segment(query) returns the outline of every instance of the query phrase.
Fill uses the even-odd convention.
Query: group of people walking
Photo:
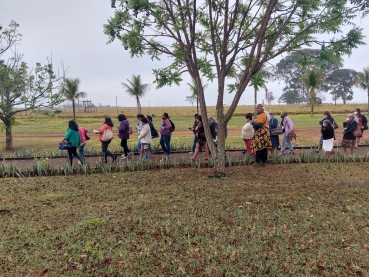
[[[289,149],[289,154],[295,154],[291,139],[296,138],[293,122],[285,111],[280,114],[281,120],[280,125],[278,120],[272,112],[268,113],[260,103],[256,108],[256,118],[254,119],[251,113],[246,114],[245,119],[246,123],[242,129],[242,136],[246,149],[244,152],[251,156],[255,157],[255,164],[265,166],[268,158],[268,150],[275,151],[280,147],[280,155],[286,154],[286,145]],[[174,123],[170,119],[168,113],[163,113],[159,133],[153,125],[152,116],[148,115],[146,117],[142,114],[137,114],[137,123],[134,128],[138,134],[136,146],[141,159],[153,159],[153,153],[151,145],[153,139],[158,138],[160,132],[160,144],[164,153],[163,158],[170,158],[170,144],[172,133],[175,128]],[[356,108],[353,114],[348,114],[346,119],[343,123],[343,134],[342,147],[346,155],[347,149],[350,149],[350,154],[353,155],[354,148],[357,148],[364,131],[368,129],[368,121],[366,117],[362,115],[360,109]],[[84,163],[84,150],[86,143],[89,138],[87,129],[78,125],[74,120],[70,120],[64,140],[70,142],[71,146],[68,150],[68,156],[71,165],[73,161],[73,156],[77,158],[80,164]],[[319,121],[321,134],[317,151],[323,150],[328,154],[332,153],[335,139],[335,129],[339,128],[329,111],[323,111],[323,119]],[[199,153],[205,151],[205,160],[209,159],[210,153],[205,133],[202,115],[194,114],[194,125],[188,128],[194,135],[192,150],[190,153],[192,156],[191,160],[195,160]],[[110,156],[113,162],[117,160],[118,157],[109,151],[108,147],[113,138],[113,123],[110,117],[106,117],[102,126],[99,130],[94,130],[93,133],[98,135],[98,140],[100,140],[105,163]],[[124,114],[119,114],[117,118],[121,122],[118,128],[118,136],[121,140],[120,144],[123,149],[123,153],[119,158],[123,160],[133,155],[128,146],[128,140],[133,133],[133,128]],[[214,144],[217,145],[217,124],[214,118],[209,115],[208,120],[211,136]],[[281,134],[282,140],[281,145],[279,137]]]
[[[152,117],[148,115],[146,117],[142,114],[138,114],[135,129],[138,134],[136,146],[139,152],[140,158],[148,159],[153,159],[152,154],[153,154],[151,146],[152,139],[159,137],[159,133],[155,128],[152,122]],[[86,128],[78,126],[74,120],[69,121],[67,132],[63,140],[70,143],[71,147],[67,149],[70,162],[72,166],[74,156],[78,159],[78,163],[83,164],[84,162],[84,148],[88,139],[91,139],[87,136],[88,131]],[[98,140],[100,141],[105,163],[107,163],[109,157],[111,157],[113,162],[117,160],[118,156],[111,153],[108,149],[108,147],[114,137],[113,132],[113,127],[114,125],[110,117],[106,117],[102,126],[99,130],[94,130],[93,133],[98,135]],[[133,133],[133,129],[129,122],[124,114],[119,114],[117,118],[121,122],[118,128],[118,136],[121,140],[120,144],[123,149],[123,154],[119,157],[123,160],[133,155],[128,146],[128,140]],[[175,128],[174,124],[170,119],[168,113],[162,113],[162,122],[160,126],[160,143],[164,153],[163,157],[167,159],[170,155],[170,147],[171,135]],[[77,148],[79,149],[77,154]]]

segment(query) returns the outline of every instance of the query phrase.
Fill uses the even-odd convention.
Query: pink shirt
[[[80,136],[80,144],[86,143],[86,133],[88,133],[88,130],[86,128],[79,126],[78,125],[78,129]]]

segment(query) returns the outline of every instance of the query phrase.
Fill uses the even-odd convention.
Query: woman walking
[[[198,124],[195,130],[193,131],[196,133],[197,137],[197,141],[195,151],[191,161],[193,161],[195,160],[199,152],[200,147],[204,147],[203,148],[205,152],[206,156],[205,160],[208,160],[209,158],[209,150],[207,144],[204,127],[202,122],[202,118],[201,115],[198,115],[196,119],[198,123]]]
[[[78,126],[78,129],[80,137],[79,153],[80,159],[84,161],[84,149],[86,145],[87,139],[90,139],[87,134],[88,132],[89,131],[85,128],[81,126]]]
[[[321,130],[323,126],[323,122],[326,120],[328,120],[332,125],[334,127],[333,123],[335,122],[329,111],[324,111],[323,114],[323,118],[319,123],[321,126]],[[315,151],[318,152],[322,149],[323,142],[323,138],[322,133],[319,141],[318,147],[319,148]]]
[[[244,142],[246,150],[242,153],[246,153],[251,156],[252,154],[251,149],[252,139],[254,135],[254,129],[251,123],[252,123],[252,115],[253,114],[250,113],[246,114],[245,119],[246,123],[242,129],[242,138]]]
[[[276,152],[280,144],[279,141],[279,135],[271,135],[270,133],[270,139],[272,144],[271,153]],[[269,124],[269,129],[274,129],[278,127],[278,119],[273,116],[275,115],[271,112],[269,113],[270,117]]]
[[[101,142],[103,155],[104,155],[104,160],[106,164],[107,162],[107,156],[111,156],[113,163],[117,158],[118,157],[114,155],[108,150],[108,146],[113,138],[112,136],[111,139],[103,140],[103,138],[104,132],[108,133],[112,132],[113,123],[111,119],[112,118],[106,117],[102,126],[100,129],[101,130],[94,130],[94,133],[99,135],[98,138]],[[110,131],[110,132],[108,131],[109,129]]]
[[[355,145],[355,139],[356,139],[353,133],[356,129],[358,125],[357,126],[357,122],[354,119],[354,115],[350,114],[349,114],[344,122],[343,121],[344,133],[342,143],[342,147],[344,151],[345,155],[346,153],[346,149],[349,148],[350,148],[351,154],[352,157],[353,153]]]
[[[172,126],[170,122],[168,113],[163,113],[162,115],[162,119],[163,121],[160,127],[160,132],[161,136],[160,141],[161,146],[164,153],[163,158],[169,158],[170,156],[170,146],[171,134],[171,130]]]
[[[324,120],[323,123],[321,130],[322,138],[322,149],[327,153],[325,154],[329,154],[332,152],[334,144],[334,129],[333,125],[330,120],[326,119],[328,120]]]
[[[121,140],[121,142],[120,144],[124,151],[124,154],[121,155],[121,159],[125,159],[128,157],[132,156],[132,152],[129,150],[128,146],[127,141],[129,138],[129,133],[130,129],[129,126],[130,126],[128,121],[125,115],[123,114],[119,114],[118,117],[117,117],[120,122],[120,126],[118,128],[118,132],[119,132],[118,136]]]
[[[252,151],[256,151],[255,165],[265,166],[267,161],[268,155],[268,148],[272,148],[272,144],[270,140],[270,133],[267,127],[269,122],[268,116],[264,112],[264,108],[260,103],[257,107],[257,116],[256,120],[252,124],[255,131],[251,147]]]
[[[77,149],[80,145],[80,135],[77,124],[74,120],[70,120],[68,126],[68,128],[66,134],[64,138],[64,141],[71,143],[72,147],[69,149],[67,149],[70,162],[70,165],[74,164],[73,163],[73,156],[77,158],[82,164],[83,162],[83,161],[79,155],[77,153]]]
[[[363,134],[364,130],[367,130],[368,128],[368,122],[367,118],[363,115],[361,114],[361,110],[358,108],[356,108],[354,112],[354,117],[357,124],[360,128],[362,132],[362,134],[361,136],[357,136],[355,140],[355,146],[353,147],[357,148],[359,146],[360,140]]]

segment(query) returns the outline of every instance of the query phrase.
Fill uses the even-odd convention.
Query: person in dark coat
[[[335,136],[334,132],[334,128],[332,123],[327,119],[328,120],[324,120],[323,123],[321,130],[323,144],[322,142],[322,148],[326,153],[327,154],[331,154],[334,144],[334,136]]]
[[[346,149],[349,148],[350,148],[351,154],[352,156],[354,150],[356,137],[353,134],[357,127],[357,123],[354,118],[354,116],[353,114],[349,114],[346,119],[343,123],[344,131],[342,143],[342,147],[344,151],[345,155],[346,153]]]
[[[277,149],[279,146],[280,145],[279,140],[279,135],[270,135],[270,139],[272,143],[272,146],[271,151],[273,152],[277,151]],[[274,117],[273,113],[269,112],[270,117],[269,124],[269,129],[277,128],[278,126],[278,119]]]
[[[131,156],[132,154],[128,147],[127,141],[129,138],[129,123],[125,115],[123,114],[119,114],[118,117],[117,117],[120,122],[120,126],[118,128],[119,133],[118,136],[121,140],[121,144],[120,144],[124,151],[124,154],[121,155],[121,159],[126,159],[126,158]]]
[[[326,120],[328,120],[332,125],[332,127],[334,122],[335,122],[329,111],[324,111],[323,114],[323,119],[318,123],[322,126],[321,127],[323,126],[323,122]],[[321,135],[318,146],[317,152],[318,152],[322,149],[323,141],[322,135]]]

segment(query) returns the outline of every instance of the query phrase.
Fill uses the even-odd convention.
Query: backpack
[[[174,132],[175,128],[175,126],[173,122],[169,119],[170,123],[171,123],[171,127],[170,132]]]
[[[129,127],[128,132],[129,134],[133,134],[132,124],[131,126],[129,123]]]
[[[151,132],[152,138],[156,138],[160,136],[159,135],[157,131],[153,125],[151,121],[149,124]]]

